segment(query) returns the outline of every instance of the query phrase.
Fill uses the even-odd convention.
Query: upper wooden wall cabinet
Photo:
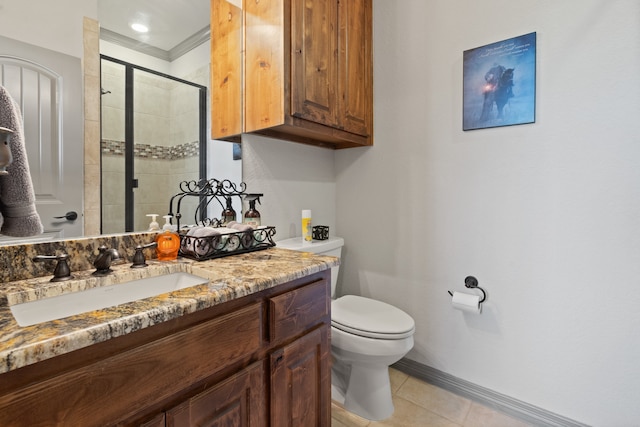
[[[211,0],[211,94],[212,138],[238,142],[242,133],[254,133],[276,138],[333,148],[342,148],[373,145],[372,0],[333,0],[321,1],[297,0]]]

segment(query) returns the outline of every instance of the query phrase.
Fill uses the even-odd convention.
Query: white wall
[[[80,58],[83,56],[83,17],[97,19],[97,0],[0,0],[0,34],[4,36]]]
[[[375,147],[336,152],[337,230],[347,241],[341,277],[342,292],[366,295],[394,303],[416,319],[415,347],[408,357],[455,376],[578,421],[597,426],[632,426],[640,422],[637,398],[640,387],[640,309],[640,119],[640,3],[636,0],[567,0],[407,1],[374,0]],[[534,31],[538,32],[537,113],[536,124],[462,132],[462,51]],[[452,310],[447,290],[464,290],[463,278],[474,274],[489,294],[480,317]]]
[[[247,183],[247,192],[264,194],[261,205],[256,206],[261,215],[262,224],[276,227],[275,241],[292,237],[301,236],[301,210],[309,208],[312,212],[312,225],[329,225],[331,234],[335,234],[336,190],[334,164],[334,151],[326,149],[251,135],[244,135],[242,144],[243,156],[243,181]]]

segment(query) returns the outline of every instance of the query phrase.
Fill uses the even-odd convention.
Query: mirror
[[[98,0],[98,16],[101,26],[100,46],[102,74],[102,232],[145,231],[150,221],[148,214],[167,215],[169,199],[178,192],[178,182],[208,178],[228,179],[234,182],[241,182],[241,160],[233,152],[233,144],[208,140],[208,102],[205,91],[198,93],[209,85],[210,46],[209,42],[209,0],[189,0],[181,2],[168,2],[159,8],[156,0]],[[182,218],[195,218],[195,199],[192,206],[181,206]],[[147,26],[147,32],[135,32],[132,23]],[[123,157],[121,145],[129,147],[129,153]],[[206,156],[206,162],[198,162],[198,155]],[[209,212],[209,216],[219,217],[219,212]],[[237,212],[241,212],[241,206],[234,206]]]
[[[105,29],[106,11],[123,16],[137,16],[142,14],[135,8],[141,5],[158,7],[157,0],[91,0],[87,1],[73,0],[73,7],[63,10],[54,4],[43,3],[39,15],[34,18],[28,5],[19,2],[4,4],[0,18],[3,34],[9,38],[77,58],[82,58],[83,41],[76,36],[83,27],[83,17],[89,17],[90,25],[85,27],[84,41],[93,47],[98,44],[95,40],[95,18]],[[145,43],[135,42],[128,48],[117,44],[107,30],[100,41],[101,49],[106,46],[108,56],[121,57],[129,63],[141,63],[151,69],[188,79],[196,76],[198,84],[209,86],[209,66],[210,44],[207,39],[192,48],[184,47],[194,43],[193,38],[203,37],[201,30],[203,26],[195,24],[170,25],[171,31],[162,30],[159,35],[150,30]],[[84,210],[84,228],[89,235],[100,233],[100,181],[100,155],[94,155],[84,156],[84,206],[79,208]],[[207,141],[206,176],[210,178],[229,179],[234,182],[242,181],[242,162],[234,152],[234,144],[209,140],[209,125],[207,124]],[[209,21],[209,0],[187,0],[181,4],[179,17],[183,23],[191,22],[184,14],[189,13]],[[190,32],[193,37],[183,36],[190,40],[173,47],[154,48],[153,37],[167,35],[177,29]],[[87,60],[91,61],[92,55],[87,56],[85,44],[84,64],[85,97],[85,107],[90,104],[97,93],[94,81],[90,79],[92,70],[87,71]],[[99,138],[91,135],[95,131],[91,124],[101,120],[85,109],[84,119],[85,137],[89,141],[95,141]],[[82,134],[73,139],[77,153],[83,153]],[[178,2],[164,2],[160,11],[170,15],[177,13],[164,8]],[[74,167],[82,169],[82,160],[74,163]],[[52,32],[47,34],[41,32],[44,27],[50,28]],[[151,52],[164,55],[164,59],[154,56]],[[74,236],[60,235],[55,238],[69,238]],[[83,77],[77,79],[82,87]],[[241,206],[234,209],[241,213]],[[78,117],[81,113],[66,117]],[[211,115],[207,112],[207,122]],[[207,110],[210,104],[207,98]],[[82,119],[73,119],[82,123]],[[150,17],[151,22],[157,19]]]

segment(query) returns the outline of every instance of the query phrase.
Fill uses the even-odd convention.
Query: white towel
[[[0,175],[0,214],[2,215],[0,233],[11,237],[25,237],[43,234],[43,227],[35,205],[35,194],[31,178],[28,160],[24,143],[24,133],[20,109],[9,93],[4,87],[0,86],[0,127],[4,127],[14,131],[11,137],[10,146],[13,158],[13,163],[7,167],[8,175]]]

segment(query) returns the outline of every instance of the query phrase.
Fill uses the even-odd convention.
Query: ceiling
[[[165,51],[170,51],[180,44],[209,26],[210,16],[210,0],[98,0],[98,18],[101,28],[125,37]],[[136,20],[148,26],[149,31],[143,34],[135,32],[130,26]]]

